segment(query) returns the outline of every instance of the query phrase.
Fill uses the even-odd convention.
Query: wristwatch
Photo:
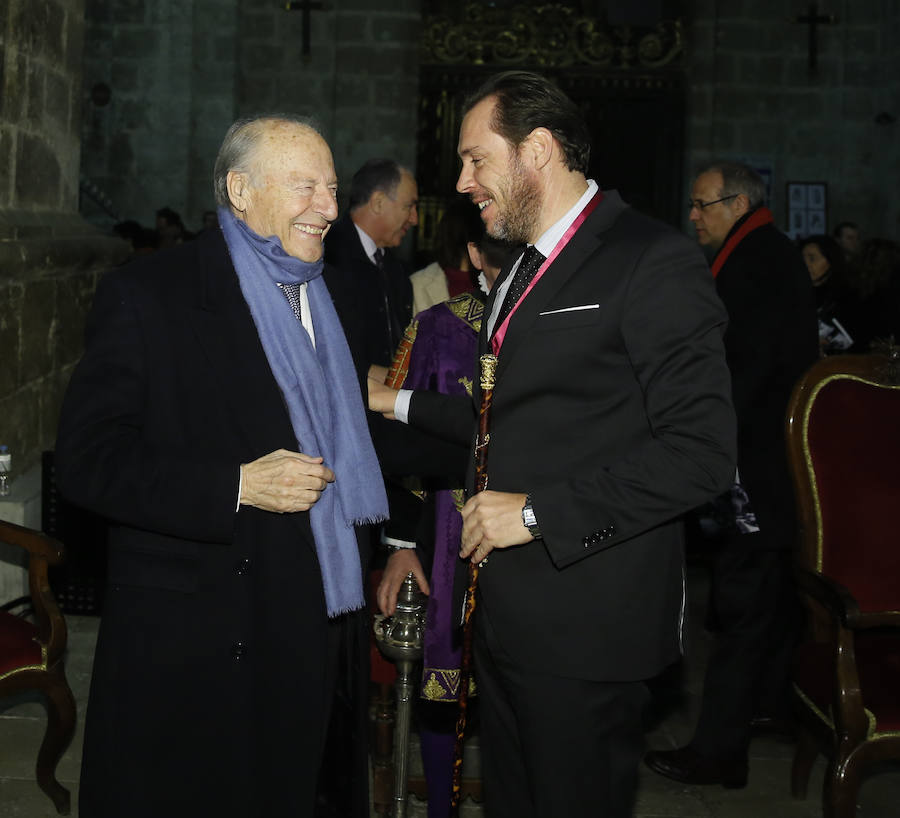
[[[522,511],[522,520],[523,524],[530,532],[534,539],[542,539],[542,534],[538,525],[532,504],[532,499],[531,494],[527,494],[525,502]]]

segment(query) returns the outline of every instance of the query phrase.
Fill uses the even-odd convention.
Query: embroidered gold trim
[[[432,701],[458,701],[460,669],[446,669],[426,668],[423,673],[423,682],[421,686],[421,698]],[[469,688],[469,696],[477,695],[477,686],[474,679],[470,675]]]
[[[446,307],[450,310],[453,315],[468,325],[476,334],[480,332],[484,309],[484,303],[469,293],[464,293],[445,302]]]

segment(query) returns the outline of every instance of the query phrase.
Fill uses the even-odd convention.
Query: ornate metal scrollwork
[[[651,28],[627,26],[612,27],[597,19],[580,15],[573,9],[561,4],[521,5],[510,8],[496,8],[471,3],[464,5],[458,21],[442,14],[424,20],[423,62],[443,64],[509,65],[526,63],[547,68],[575,66],[591,66],[615,69],[638,69],[661,68],[677,61],[683,53],[682,20],[664,21]]]

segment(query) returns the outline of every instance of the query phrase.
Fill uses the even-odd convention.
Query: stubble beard
[[[502,188],[504,207],[488,232],[494,238],[516,244],[527,244],[531,242],[538,220],[540,209],[540,192],[536,183],[529,175],[516,153],[512,158],[506,184]]]

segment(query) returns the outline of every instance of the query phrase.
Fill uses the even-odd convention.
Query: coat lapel
[[[198,247],[200,273],[197,278],[197,289],[194,307],[196,339],[205,352],[209,365],[220,385],[220,391],[216,398],[228,407],[251,450],[262,455],[281,447],[295,448],[296,442],[281,392],[273,376],[231,263],[224,240],[220,234]]]
[[[499,383],[503,372],[523,341],[530,336],[541,312],[546,310],[558,293],[575,274],[581,270],[590,259],[602,249],[606,234],[626,207],[616,191],[604,192],[604,197],[595,210],[578,230],[517,309],[510,321],[499,356],[496,378]]]

